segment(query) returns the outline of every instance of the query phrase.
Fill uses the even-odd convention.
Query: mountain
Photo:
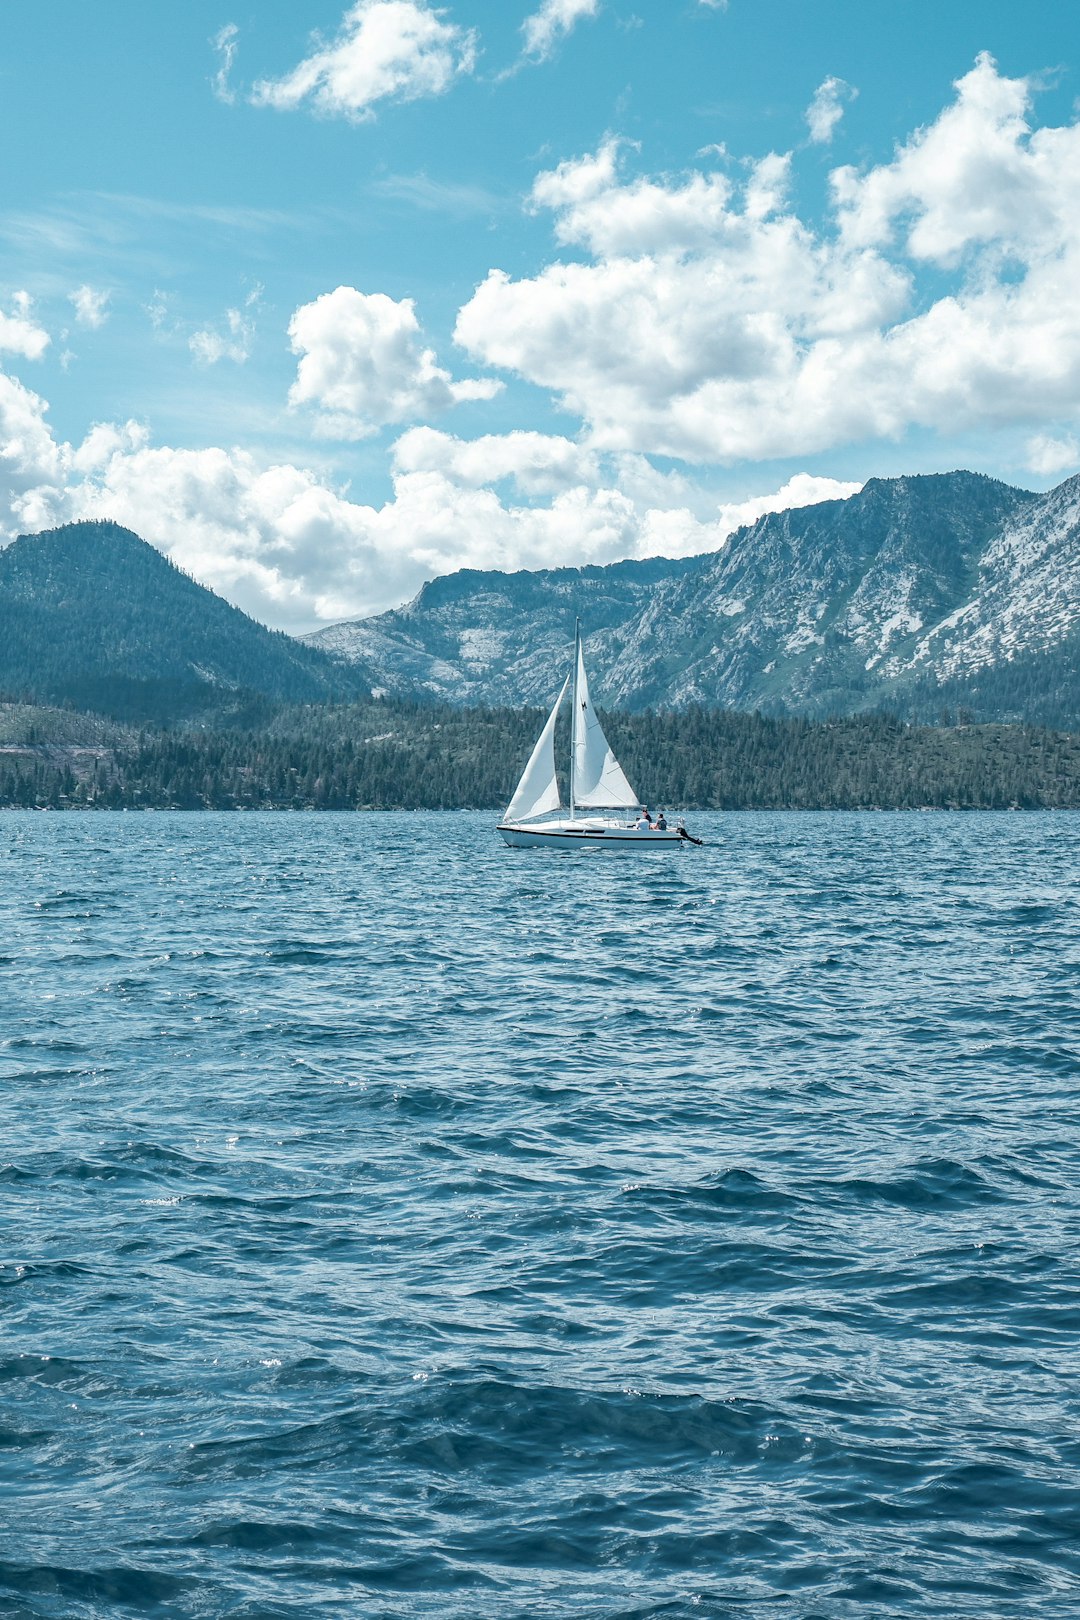
[[[197,583],[136,534],[111,522],[80,522],[38,534],[22,535],[0,553],[0,694],[7,697],[45,699],[137,719],[153,719],[243,704],[253,694],[278,701],[303,702],[368,693],[370,677],[362,662],[346,666],[280,632],[272,632]]]
[[[469,571],[434,581],[402,610],[322,630],[304,639],[342,659],[376,664],[390,690],[421,686],[453,702],[545,703],[558,685],[553,665],[565,664],[575,616],[581,617],[603,702],[632,710],[702,704],[812,715],[885,708],[934,719],[944,704],[973,707],[985,719],[1027,718],[1071,726],[1080,719],[1080,477],[1040,496],[962,470],[948,474],[872,480],[853,498],[765,516],[734,534],[720,552],[689,558],[515,574]]]
[[[298,639],[266,629],[198,584],[132,532],[112,523],[79,523],[18,539],[0,553],[0,697],[69,704],[133,721],[229,715],[258,719],[260,703],[314,703],[387,694],[436,697],[458,705],[547,705],[568,659],[576,616],[583,621],[599,701],[631,711],[698,705],[813,716],[887,709],[915,721],[954,716],[1080,728],[1080,476],[1041,496],[972,473],[872,480],[852,498],[764,516],[710,555],[511,574],[472,570],[434,580],[402,609]]]
[[[700,559],[656,559],[513,574],[468,569],[428,582],[410,605],[369,619],[331,626],[300,639],[350,664],[355,658],[380,669],[383,686],[394,692],[422,688],[458,703],[519,705],[550,702],[554,662],[567,660],[567,641],[573,642],[575,614],[583,616],[591,636],[616,637],[644,613],[656,592],[693,573]]]

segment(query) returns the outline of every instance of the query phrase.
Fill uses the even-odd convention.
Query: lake
[[[0,821],[0,1614],[38,1617],[530,1617],[689,1617],[1070,1616],[1080,1613],[1080,815],[764,814],[693,816],[703,850],[519,852],[502,847],[489,814],[8,814]]]

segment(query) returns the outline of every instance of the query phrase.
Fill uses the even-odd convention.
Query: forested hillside
[[[385,701],[357,705],[284,708],[256,727],[141,731],[119,728],[73,743],[70,715],[39,710],[20,738],[9,714],[0,751],[0,806],[312,809],[505,807],[543,719],[539,710],[466,710]],[[913,727],[881,714],[814,723],[692,708],[673,714],[610,715],[606,729],[630,779],[650,803],[671,809],[986,808],[1080,806],[1080,736],[1043,729],[989,725]],[[566,758],[566,738],[559,735],[558,755]]]
[[[152,546],[119,525],[104,523],[79,523],[18,539],[0,553],[0,695],[63,702],[126,719],[151,722],[245,705],[252,693],[292,702],[366,694],[371,684],[364,666],[349,669],[282,633],[268,630],[184,574]]]

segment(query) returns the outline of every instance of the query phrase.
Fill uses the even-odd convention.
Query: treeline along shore
[[[234,810],[503,809],[543,721],[541,711],[432,706],[395,700],[280,707],[256,698],[223,715],[193,723],[139,727],[65,709],[0,703],[0,808]],[[913,726],[882,713],[820,721],[694,708],[672,713],[607,714],[604,725],[628,776],[649,803],[675,809],[1024,809],[1080,807],[1080,734],[1031,726],[965,723],[963,713],[938,726]],[[567,737],[557,736],[557,758],[567,759]]]

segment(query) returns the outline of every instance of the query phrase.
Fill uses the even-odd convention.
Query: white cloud
[[[1026,465],[1029,470],[1042,477],[1056,477],[1080,466],[1080,443],[1072,434],[1060,439],[1044,434],[1031,436],[1026,445]]]
[[[64,456],[76,473],[85,475],[102,471],[117,455],[126,455],[143,448],[149,442],[149,434],[145,425],[130,420],[122,425],[109,423],[95,424],[78,448],[65,447]]]
[[[399,473],[435,472],[471,489],[510,480],[521,493],[531,495],[559,493],[584,482],[599,482],[599,458],[566,437],[523,431],[481,436],[467,441],[428,427],[415,427],[403,434],[394,446],[394,465]]]
[[[290,398],[325,430],[360,436],[392,423],[405,425],[392,453],[393,495],[379,506],[364,504],[307,467],[263,464],[240,449],[156,447],[138,426],[97,426],[79,446],[54,442],[43,401],[13,378],[0,376],[0,530],[4,535],[83,514],[119,517],[251,612],[291,628],[389,606],[410,595],[424,578],[462,566],[515,568],[709,550],[764,511],[847,495],[855,487],[801,473],[771,493],[723,503],[684,464],[798,455],[925,426],[937,430],[1019,426],[1030,468],[1049,478],[1077,466],[1080,411],[1080,127],[1034,128],[1029,83],[1004,78],[982,57],[941,115],[876,168],[834,171],[835,214],[820,228],[801,220],[790,201],[791,158],[779,153],[721,175],[708,163],[679,175],[632,175],[633,148],[615,139],[536,178],[531,204],[549,212],[567,260],[521,281],[493,270],[460,312],[456,335],[469,353],[551,390],[582,423],[576,436],[519,432],[460,439],[429,426],[428,418],[465,398],[490,396],[491,379],[456,380],[437,361],[410,302],[342,286],[296,311],[289,332],[299,364]],[[0,326],[13,352],[37,359],[48,340],[21,294]],[[239,338],[228,318],[214,331],[222,344]],[[932,294],[920,297],[919,273],[933,265]],[[661,454],[684,463],[673,471],[655,465]]]
[[[584,422],[590,445],[706,461],[803,455],[852,441],[901,436],[913,425],[939,430],[1067,419],[1080,409],[1080,126],[1029,130],[1030,84],[1001,77],[983,56],[958,83],[956,101],[884,164],[861,174],[848,167],[833,171],[834,220],[819,230],[800,220],[788,200],[790,157],[769,153],[737,187],[715,172],[628,179],[626,147],[609,138],[597,151],[537,177],[532,202],[553,212],[556,239],[588,250],[590,262],[553,263],[535,277],[516,280],[494,269],[459,313],[456,338],[473,357],[545,387]],[[953,279],[934,300],[917,307],[918,274],[927,261]]]
[[[913,259],[950,269],[974,251],[991,246],[1029,264],[1075,243],[1080,225],[1075,211],[1080,197],[1080,126],[1030,132],[1026,117],[1031,105],[1030,81],[1000,77],[991,58],[984,53],[970,72],[957,81],[955,102],[898,150],[893,160],[862,175],[849,166],[834,171],[832,181],[845,240],[857,245],[889,246],[899,227],[904,251]]]
[[[197,330],[189,337],[189,347],[198,364],[209,367],[226,358],[238,364],[244,364],[249,357],[253,327],[244,318],[240,310],[232,308],[226,311],[225,330],[217,328],[206,328]]]
[[[253,313],[259,303],[263,289],[260,283],[249,293],[242,308],[230,308],[226,311],[223,326],[203,328],[195,331],[189,338],[189,349],[199,364],[207,368],[226,358],[237,364],[244,364],[249,359],[256,328]],[[151,314],[153,324],[159,328],[167,312],[162,305],[159,318],[155,307]]]
[[[473,72],[476,50],[475,34],[443,20],[444,12],[431,9],[423,0],[359,0],[345,13],[337,39],[328,45],[317,41],[315,50],[284,78],[257,82],[251,93],[254,104],[292,110],[310,99],[317,112],[357,122],[372,118],[375,103],[388,99],[407,101],[444,94],[458,75]]]
[[[846,481],[802,473],[792,476],[783,486],[771,493],[720,506],[716,525],[729,534],[742,526],[752,524],[765,514],[807,507],[827,501],[848,499],[862,488],[862,483]]]
[[[825,79],[817,89],[806,113],[810,142],[817,144],[829,144],[843,116],[845,100],[852,100],[858,93],[842,79],[831,76]]]
[[[601,0],[543,0],[540,8],[526,19],[522,26],[525,54],[538,60],[545,60],[551,56],[560,40],[566,37],[579,21],[597,16]]]
[[[799,380],[800,340],[835,346],[899,311],[907,295],[907,279],[872,251],[829,252],[782,207],[788,172],[786,159],[771,154],[752,168],[737,198],[723,176],[701,174],[678,180],[621,182],[609,144],[598,154],[539,178],[533,200],[555,207],[559,239],[588,246],[597,262],[554,264],[531,280],[516,282],[494,270],[459,314],[455,337],[470,353],[555,391],[565,407],[584,418],[596,446],[704,460],[800,453],[828,443],[832,425],[822,423],[815,399],[793,400],[789,389]],[[854,418],[859,402],[845,397],[840,403]]]
[[[45,419],[46,402],[14,378],[0,372],[0,538],[6,538],[18,532],[36,529],[49,521],[51,493],[63,482],[63,459]]]
[[[170,316],[169,295],[159,289],[155,288],[152,293],[150,302],[144,306],[146,313],[155,332],[160,332],[165,328]]]
[[[49,334],[34,322],[31,312],[32,300],[26,291],[18,291],[13,296],[11,302],[13,313],[7,315],[0,309],[0,350],[20,355],[28,359],[35,360],[41,358],[50,342]]]
[[[539,175],[532,188],[531,201],[534,208],[546,208],[555,212],[555,236],[563,245],[584,244],[596,255],[615,256],[696,247],[712,242],[727,223],[732,186],[724,175],[697,173],[678,183],[641,179],[621,185],[618,174],[620,142],[609,137],[594,155],[561,164],[556,170]]]
[[[491,398],[503,385],[492,379],[453,380],[448,372],[437,365],[434,350],[425,346],[412,299],[396,301],[384,294],[365,294],[345,285],[296,310],[288,327],[293,351],[301,357],[289,398],[293,406],[315,408],[319,425],[328,435],[347,438],[367,437],[386,424],[403,422],[438,413],[464,401]]]
[[[110,295],[108,291],[96,290],[84,284],[69,294],[69,301],[74,305],[76,322],[80,325],[92,329],[99,329],[108,318],[108,304]]]
[[[738,525],[782,505],[845,495],[856,487],[800,476],[775,495],[724,505],[680,474],[660,474],[644,457],[600,455],[560,436],[520,433],[465,441],[425,427],[407,431],[393,449],[393,496],[378,508],[357,502],[310,470],[290,464],[263,465],[243,450],[215,447],[191,450],[152,445],[144,425],[97,424],[79,446],[55,443],[45,420],[45,403],[15,380],[0,375],[0,538],[78,518],[110,518],[134,529],[207,584],[265,621],[293,629],[393,606],[413,595],[425,579],[462,567],[510,569],[612,561],[631,556],[690,554],[714,548]]]
[[[236,94],[229,82],[236,55],[239,30],[235,23],[227,23],[212,38],[211,43],[220,60],[211,81],[214,97],[227,105],[235,104]]]

